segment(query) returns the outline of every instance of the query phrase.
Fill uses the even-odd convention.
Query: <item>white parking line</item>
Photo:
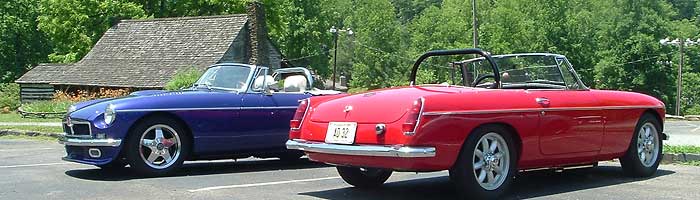
[[[64,162],[61,162],[57,163],[52,163],[34,164],[16,165],[12,165],[0,166],[0,169],[7,168],[12,168],[27,167],[31,167],[44,166],[59,165],[72,164],[74,163]]]
[[[288,181],[284,181],[270,182],[262,183],[246,184],[234,185],[222,186],[208,187],[197,189],[191,190],[187,190],[190,192],[198,192],[216,190],[224,189],[239,188],[251,187],[264,186],[271,185],[286,184],[291,183],[308,182],[325,180],[334,179],[338,179],[342,177],[329,177],[310,179],[292,180]]]
[[[27,149],[0,149],[0,152],[4,152],[21,151],[27,151],[44,150],[53,150],[57,148],[29,148]]]

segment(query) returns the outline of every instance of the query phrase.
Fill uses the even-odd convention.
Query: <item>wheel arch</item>
[[[501,127],[509,131],[505,134],[509,134],[510,138],[513,139],[514,144],[516,149],[517,159],[520,159],[523,151],[522,146],[523,146],[522,142],[522,138],[518,131],[512,125],[505,122],[488,122],[486,123],[480,124],[474,127],[473,129],[469,130],[469,134],[462,143],[460,147],[460,152],[461,154],[461,149],[463,149],[466,142],[468,142],[470,136],[474,134],[472,133],[479,128],[480,128],[488,126],[496,126]],[[456,157],[455,160],[452,165],[453,165],[458,162]]]
[[[661,128],[660,132],[661,131],[662,133],[664,129],[664,121],[660,114],[657,110],[651,109],[647,109],[639,116],[640,120],[642,116],[646,114],[650,114],[651,115],[658,121]]]

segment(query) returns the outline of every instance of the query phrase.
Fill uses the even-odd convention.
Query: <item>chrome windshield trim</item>
[[[98,147],[102,146],[107,147],[117,147],[121,145],[121,139],[85,139],[79,138],[65,137],[66,136],[59,138],[59,144],[62,144],[66,146],[83,146]]]
[[[342,155],[365,156],[385,157],[406,158],[418,158],[435,157],[436,153],[436,147],[420,147],[398,146],[363,145],[347,145],[331,144],[319,142],[313,142],[295,139],[297,140],[289,140],[285,143],[288,149],[299,150],[310,152]]]
[[[166,111],[192,111],[213,110],[243,110],[264,109],[295,109],[298,107],[296,106],[285,106],[277,107],[271,106],[273,107],[223,107],[201,108],[171,108],[149,109],[127,109],[117,110],[114,112],[145,112]]]
[[[426,112],[422,115],[428,116],[443,115],[457,115],[480,114],[491,114],[514,113],[530,112],[551,111],[565,111],[588,110],[609,110],[632,109],[655,109],[664,108],[661,106],[603,106],[599,107],[572,107],[550,108],[536,108],[514,109],[488,110],[474,110],[452,111],[436,111]]]

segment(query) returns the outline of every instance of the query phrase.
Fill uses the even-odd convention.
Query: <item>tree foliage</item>
[[[37,25],[36,18],[40,15],[38,10],[39,4],[33,0],[5,0],[0,2],[0,33],[0,83],[12,82],[32,66],[38,63],[46,60],[46,56],[49,52],[48,42],[45,36],[42,32],[37,31]]]
[[[351,88],[355,91],[407,84],[408,69],[419,55],[429,50],[464,48],[472,47],[472,6],[470,0],[361,0],[346,1],[324,0],[198,0],[194,1],[161,0],[7,0],[0,3],[0,82],[11,82],[37,62],[75,62],[82,58],[109,27],[121,19],[193,16],[244,13],[248,2],[259,1],[265,5],[269,35],[285,56],[297,65],[307,66],[329,80],[336,60],[338,73],[351,78]],[[530,52],[546,52],[567,55],[587,85],[593,88],[635,91],[652,95],[664,101],[669,109],[675,107],[677,74],[679,59],[677,46],[661,46],[658,41],[664,38],[700,38],[700,0],[477,0],[478,7],[480,47],[494,54]],[[700,113],[699,101],[700,47],[687,47],[684,69],[682,107],[685,113]],[[449,60],[428,60],[418,73],[418,82],[433,83],[446,81],[450,76],[445,69]],[[350,27],[355,34],[339,33],[336,38],[328,31],[332,26],[345,30]]]
[[[40,7],[41,14],[38,18],[39,24],[39,30],[46,34],[51,40],[53,47],[53,52],[48,57],[51,62],[66,63],[75,62],[81,59],[99,39],[102,35],[108,29],[122,19],[142,18],[145,17],[145,13],[140,5],[119,0],[110,0],[106,1],[98,0],[42,0]]]

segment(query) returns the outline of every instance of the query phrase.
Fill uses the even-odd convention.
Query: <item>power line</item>
[[[287,59],[285,60],[289,61],[293,61],[305,59],[318,56],[320,55],[324,55],[333,50],[335,49],[328,49],[330,50],[326,50],[321,52],[317,52],[317,53],[304,56],[295,58]]]

